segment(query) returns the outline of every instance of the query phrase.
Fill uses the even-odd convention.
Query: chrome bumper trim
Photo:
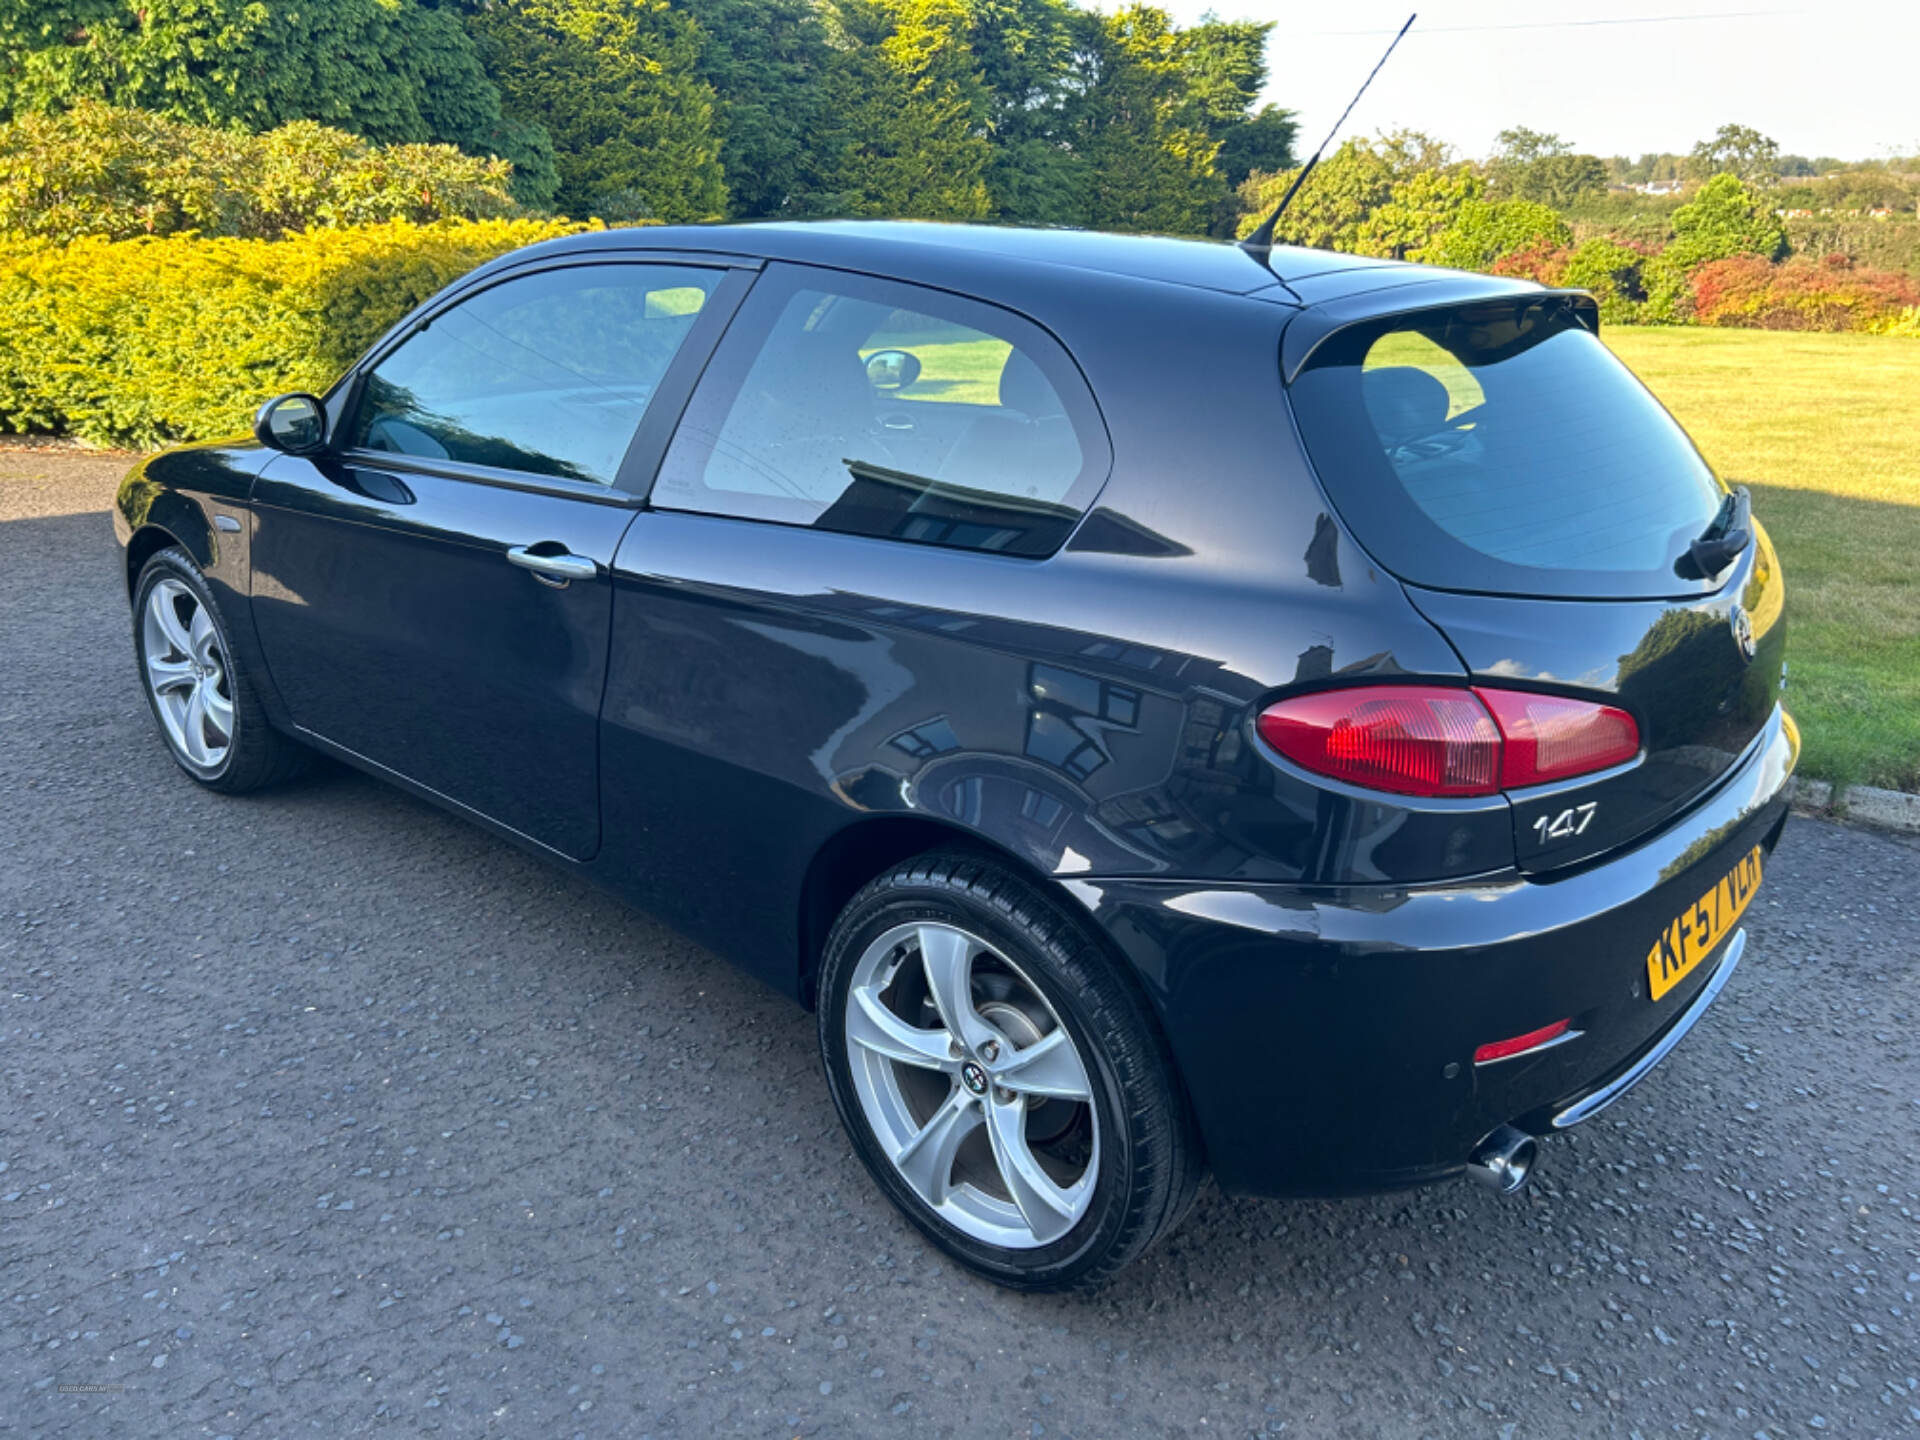
[[[1587,1121],[1616,1102],[1654,1070],[1681,1042],[1716,999],[1734,972],[1746,946],[1746,933],[1743,927],[1735,932],[1723,957],[1708,982],[1687,1008],[1645,1054],[1616,1078],[1554,1115],[1550,1123],[1556,1131]]]

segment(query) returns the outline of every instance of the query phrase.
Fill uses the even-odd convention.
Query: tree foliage
[[[1707,325],[1784,330],[1864,330],[1890,334],[1920,302],[1920,282],[1909,276],[1858,269],[1840,255],[1819,260],[1797,259],[1776,265],[1749,253],[1710,262],[1693,273],[1691,280],[1696,320]]]
[[[1000,218],[1035,223],[1225,232],[1236,218],[1232,193],[1248,175],[1291,165],[1296,123],[1287,109],[1255,106],[1265,85],[1268,24],[1211,19],[1179,27],[1162,8],[1136,0],[1106,15],[1065,0],[13,0],[0,6],[0,116],[62,109],[84,98],[258,132],[304,118],[388,144],[439,142],[514,162],[513,194],[528,208],[669,219],[846,214]]]
[[[968,44],[970,15],[964,0],[839,0],[830,14],[829,39],[836,53],[829,77],[828,127],[819,208],[852,216],[970,219],[988,215],[991,204],[985,181],[991,152],[984,132],[988,98]]]
[[[1083,26],[1081,63],[1084,92],[1070,114],[1074,152],[1085,161],[1084,222],[1094,228],[1188,233],[1205,232],[1226,189],[1213,163],[1220,146],[1205,126],[1210,112],[1184,86],[1186,54],[1180,34],[1165,12],[1146,5],[1128,5],[1108,15],[1090,14]]]
[[[1482,203],[1486,184],[1470,165],[1461,164],[1440,168],[1422,168],[1395,185],[1387,202],[1373,211],[1359,227],[1360,252],[1398,259],[1414,259],[1425,254],[1460,223],[1465,208]]]
[[[1667,252],[1674,263],[1686,269],[1739,255],[1757,255],[1770,262],[1785,255],[1788,243],[1783,225],[1732,172],[1721,172],[1705,183],[1690,202],[1674,210],[1671,222],[1675,237]]]
[[[711,86],[696,73],[702,35],[692,18],[661,0],[497,0],[469,19],[488,73],[498,86],[509,117],[542,127],[553,137],[559,181],[554,202],[563,212],[619,220],[650,218],[684,222],[723,215],[726,201]]]
[[[1240,124],[1228,127],[1222,138],[1217,164],[1226,183],[1237,189],[1252,173],[1284,171],[1294,166],[1298,127],[1294,112],[1267,104]]]
[[[1476,198],[1460,204],[1449,225],[1422,248],[1408,255],[1416,261],[1467,270],[1488,271],[1504,256],[1534,248],[1558,249],[1572,244],[1572,231],[1565,219],[1553,207],[1527,200],[1490,201]]]
[[[1428,245],[1455,220],[1462,206],[1481,197],[1484,185],[1470,166],[1455,162],[1448,147],[1423,131],[1401,130],[1372,139],[1352,138],[1320,161],[1308,182],[1300,189],[1281,224],[1277,237],[1284,243],[1400,258]],[[1271,174],[1254,173],[1242,187],[1241,233],[1249,232],[1279,202],[1298,172],[1290,170]]]
[[[478,155],[496,154],[515,163],[517,195],[532,205],[544,203],[551,191],[552,153],[544,135],[509,122],[458,15],[409,0],[331,0],[307,5],[281,0],[17,0],[0,10],[0,119],[61,110],[88,98],[194,123],[266,130],[296,120],[315,120],[387,144],[442,142]]]
[[[1713,138],[1699,142],[1690,154],[1689,169],[1696,178],[1704,179],[1729,172],[1747,185],[1764,188],[1772,185],[1779,178],[1779,148],[1777,142],[1751,127],[1731,123],[1720,126]]]
[[[730,215],[760,217],[812,214],[823,161],[819,149],[826,124],[827,78],[833,58],[818,5],[811,0],[680,0],[680,5],[700,28],[701,40],[695,71],[715,94],[712,123],[720,144],[720,158],[729,192]]]
[[[1691,300],[1683,271],[1663,255],[1653,255],[1605,237],[1595,237],[1580,243],[1566,260],[1560,279],[1561,284],[1591,291],[1599,303],[1602,323],[1672,323],[1685,317]]]
[[[1587,197],[1604,193],[1608,180],[1607,165],[1595,155],[1574,153],[1570,144],[1557,135],[1518,128],[1501,131],[1487,169],[1488,189],[1496,198],[1529,201],[1564,210]]]
[[[0,226],[17,236],[272,235],[398,219],[479,218],[550,209],[617,220],[840,216],[971,219],[1217,236],[1249,231],[1298,176],[1293,112],[1263,105],[1271,24],[1205,18],[1186,26],[1149,0],[1116,0],[1108,10],[1069,0],[0,0]],[[1908,210],[1920,192],[1913,161],[1858,165],[1786,155],[1750,126],[1726,125],[1687,155],[1596,158],[1558,135],[1514,126],[1478,164],[1417,130],[1347,141],[1323,160],[1279,227],[1281,241],[1593,287],[1610,320],[1765,315],[1891,325],[1893,286],[1873,271],[1905,265],[1903,250],[1864,248],[1838,234],[1847,221],[1798,217],[1793,242],[1812,256],[1842,249],[1864,264],[1836,279],[1837,260],[1758,278],[1789,251],[1778,210]],[[1608,185],[1685,175],[1691,194],[1631,194]]]

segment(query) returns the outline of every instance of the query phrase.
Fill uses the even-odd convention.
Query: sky
[[[1728,121],[1753,126],[1778,141],[1783,153],[1857,160],[1920,152],[1920,0],[1534,0],[1344,0],[1316,5],[1267,0],[1159,0],[1184,24],[1212,10],[1224,19],[1276,20],[1268,51],[1271,79],[1266,99],[1301,112],[1301,153],[1311,153],[1414,6],[1420,18],[1349,120],[1347,134],[1366,134],[1403,126],[1429,131],[1472,158],[1488,154],[1499,131],[1516,125],[1558,134],[1585,153],[1638,155],[1650,151],[1684,152]]]

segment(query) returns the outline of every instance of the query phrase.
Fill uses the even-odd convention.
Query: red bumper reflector
[[[1514,1056],[1543,1046],[1567,1033],[1571,1023],[1570,1019],[1563,1019],[1549,1025],[1508,1039],[1481,1045],[1474,1053],[1474,1064],[1481,1064]]]

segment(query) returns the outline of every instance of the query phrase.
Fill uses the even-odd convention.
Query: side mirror
[[[322,402],[310,393],[294,392],[271,399],[260,407],[253,421],[253,434],[264,446],[295,455],[311,454],[322,448],[327,440],[327,415]]]
[[[895,349],[874,351],[866,360],[865,367],[868,380],[875,389],[888,392],[896,391],[912,385],[919,377],[922,367],[918,358],[909,352]]]

